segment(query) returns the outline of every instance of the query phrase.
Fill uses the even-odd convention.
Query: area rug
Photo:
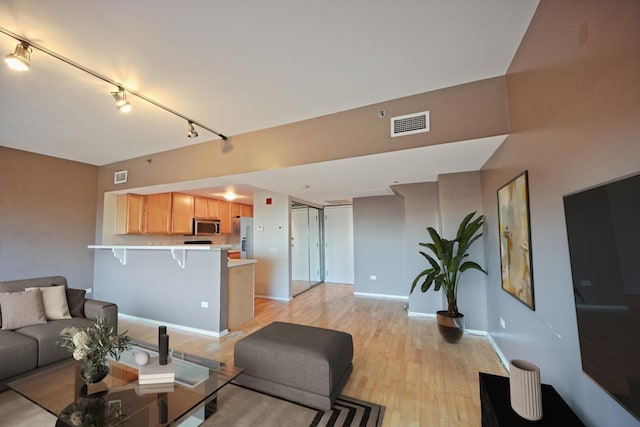
[[[344,426],[381,427],[385,407],[340,395],[331,411],[322,411],[261,393],[233,384],[228,384],[218,392],[217,411],[203,423],[201,427],[228,426],[251,427],[303,427]],[[17,427],[54,426],[56,418],[13,391],[0,392],[0,427]]]
[[[258,392],[233,384],[228,384],[218,394],[218,410],[202,424],[202,427],[225,426],[240,426],[244,427],[261,426],[321,427],[326,426],[347,426],[377,427],[381,426],[384,410],[382,406],[340,395],[330,411],[319,410]]]

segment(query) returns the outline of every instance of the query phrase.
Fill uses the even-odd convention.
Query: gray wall
[[[223,332],[227,326],[227,269],[221,266],[227,262],[227,250],[187,250],[185,268],[180,268],[169,250],[127,250],[127,264],[122,266],[109,249],[95,249],[96,254],[94,294],[95,298],[116,303],[120,313],[143,318],[216,333]],[[201,308],[201,301],[208,302],[208,308]]]
[[[427,260],[418,252],[423,249],[418,243],[431,241],[425,228],[432,226],[439,230],[438,199],[438,188],[437,183],[419,183],[412,184],[396,185],[392,187],[395,193],[402,197],[404,205],[404,242],[406,255],[404,264],[406,277],[405,288],[408,295],[412,281],[427,265]],[[442,309],[444,299],[441,292],[436,293],[431,290],[423,294],[418,287],[414,292],[409,295],[409,312],[413,314],[433,314],[437,311]]]
[[[566,228],[562,199],[564,195],[637,172],[640,168],[640,76],[640,3],[635,0],[599,1],[568,1],[542,0],[510,68],[507,81],[511,135],[482,169],[483,211],[488,218],[485,251],[489,269],[487,298],[488,330],[507,359],[524,358],[541,367],[542,381],[553,385],[588,426],[638,426],[638,421],[617,403],[582,371],[581,367]],[[532,311],[501,289],[496,197],[496,190],[524,170],[529,170],[533,268],[536,310]],[[506,321],[506,330],[500,327],[500,317]]]
[[[439,199],[441,233],[451,239],[455,237],[461,220],[469,213],[476,211],[478,215],[482,214],[481,185],[481,177],[479,172],[462,173],[442,175],[438,177]],[[487,329],[486,292],[487,282],[484,274],[475,270],[469,270],[460,277],[458,288],[458,305],[460,312],[465,315],[465,328],[485,331]],[[483,236],[470,247],[468,260],[474,261],[486,268],[486,264],[484,256]],[[490,232],[485,226],[482,234]]]
[[[406,256],[406,248],[404,236],[404,209],[402,200],[395,196],[380,196],[376,197],[357,198],[353,200],[354,236],[354,253],[355,293],[406,297],[408,293],[407,276],[404,268]],[[370,276],[376,276],[375,280],[371,280]]]
[[[426,293],[422,293],[419,288],[409,295],[411,284],[416,275],[428,265],[426,259],[419,254],[419,250],[426,250],[418,243],[431,241],[425,228],[432,225],[443,237],[454,238],[460,221],[469,213],[475,211],[482,213],[480,172],[463,173],[440,175],[437,182],[405,184],[391,186],[397,197],[388,196],[354,199],[354,222],[356,278],[356,292],[395,296],[409,297],[409,312],[413,315],[435,315],[436,311],[446,309],[446,299],[442,292],[434,292],[432,288]],[[458,290],[458,302],[460,310],[465,316],[466,328],[486,331],[486,278],[482,273],[471,271],[461,277]],[[470,250],[470,259],[485,267],[482,238]],[[376,281],[370,280],[369,276],[381,271]]]
[[[0,146],[0,280],[7,280],[56,275],[66,276],[71,288],[91,288],[93,280],[93,251],[86,246],[93,243],[96,224],[96,194],[98,167],[8,148]]]

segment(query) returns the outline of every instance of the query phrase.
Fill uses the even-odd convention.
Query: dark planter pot
[[[104,364],[100,364],[93,367],[93,369],[90,374],[90,378],[87,378],[83,366],[80,370],[80,374],[87,384],[92,384],[97,383],[103,380],[108,375],[109,371],[109,366]]]
[[[442,337],[449,343],[457,343],[462,338],[464,331],[464,315],[459,313],[459,317],[453,318],[449,317],[446,310],[437,311],[437,323],[438,329]]]

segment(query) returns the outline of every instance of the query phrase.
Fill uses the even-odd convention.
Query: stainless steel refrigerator
[[[253,258],[253,218],[249,217],[243,217],[239,216],[239,217],[232,218],[232,228],[233,232],[231,244],[232,244],[234,249],[240,249],[240,258]]]

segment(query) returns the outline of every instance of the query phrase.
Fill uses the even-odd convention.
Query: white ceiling
[[[7,0],[0,2],[0,26],[106,76],[228,136],[271,127],[419,93],[505,74],[536,8],[539,0],[396,0],[261,1],[77,0]],[[97,165],[101,165],[215,139],[214,135],[200,128],[198,138],[186,139],[186,121],[130,96],[134,111],[126,115],[117,111],[110,93],[116,88],[36,50],[32,54],[31,70],[21,74],[0,66],[0,145]],[[311,185],[305,195],[317,191],[320,198],[333,200],[347,197],[342,192],[321,190],[316,166],[297,170],[298,176],[310,175],[298,185]],[[462,154],[451,155],[443,173],[468,167]],[[356,183],[351,193],[365,192],[394,182],[373,181]],[[0,33],[0,54],[12,53],[17,41]],[[272,181],[282,186],[270,190],[282,192],[289,182],[273,172]],[[346,169],[371,168],[359,163]],[[366,155],[360,162],[379,158]]]

